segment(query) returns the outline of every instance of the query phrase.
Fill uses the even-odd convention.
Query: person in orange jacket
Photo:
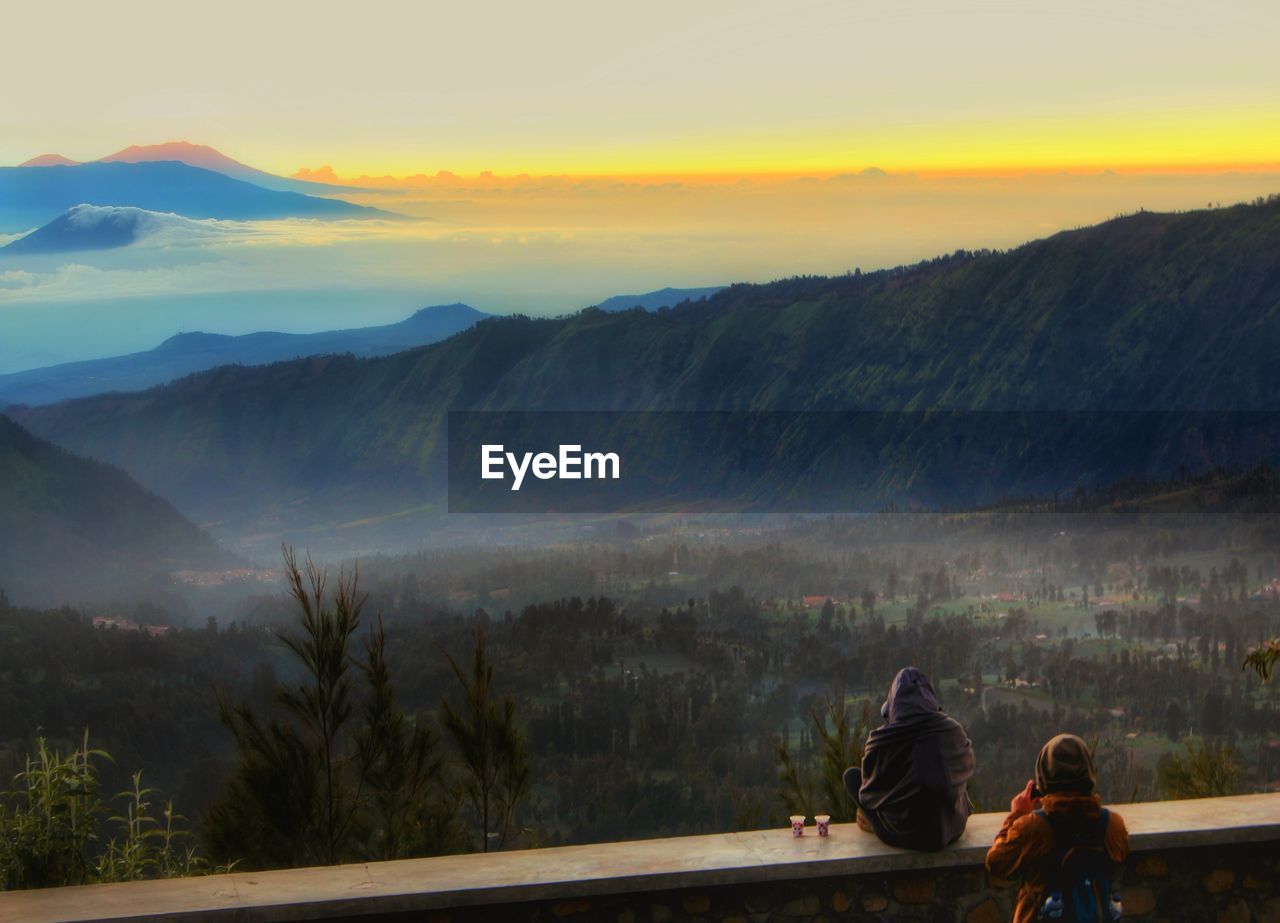
[[[1072,894],[1087,893],[1086,903],[1097,902],[1094,919],[1108,920],[1120,917],[1120,900],[1109,880],[1128,856],[1128,832],[1121,815],[1104,809],[1096,791],[1096,770],[1087,744],[1076,735],[1060,734],[1044,745],[1037,759],[1034,780],[1012,799],[1009,812],[986,857],[986,869],[994,876],[1023,882],[1017,897],[1012,923],[1034,923],[1045,909],[1044,918],[1071,920],[1081,918],[1071,909]],[[1092,855],[1103,868],[1087,874],[1079,871]]]

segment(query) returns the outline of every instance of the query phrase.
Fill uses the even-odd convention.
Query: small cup
[[[820,837],[827,837],[829,833],[830,815],[821,814],[815,816],[817,827],[817,832]]]
[[[802,815],[793,815],[790,817],[792,833],[794,837],[798,837],[803,836],[806,816]]]

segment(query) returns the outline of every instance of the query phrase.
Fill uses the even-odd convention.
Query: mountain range
[[[830,452],[831,433],[802,423],[787,432],[790,459],[750,486],[752,499],[764,505],[795,490],[866,503],[973,504],[1004,494],[1037,494],[1172,470],[1276,461],[1280,379],[1272,370],[1280,348],[1280,199],[1261,204],[1178,214],[1142,213],[1047,238],[1004,252],[961,253],[898,269],[832,278],[803,277],[764,285],[734,285],[673,312],[592,311],[556,319],[491,318],[444,342],[379,358],[323,357],[252,368],[222,367],[137,394],[111,394],[15,411],[20,422],[60,445],[119,465],[197,521],[216,521],[220,535],[319,527],[336,535],[359,524],[362,543],[374,542],[379,519],[443,511],[445,420],[449,409],[507,410],[906,411],[870,440],[856,463]],[[701,456],[678,446],[665,473],[674,484],[738,483],[729,458]],[[1206,416],[1227,421],[1213,431],[1195,428]],[[1012,411],[1032,425],[1005,426]],[[937,411],[959,412],[939,429]]]
[[[24,167],[70,166],[80,165],[81,161],[76,161],[59,154],[43,154],[32,158],[17,166]]]
[[[335,199],[269,189],[210,170],[172,161],[133,163],[96,163],[34,167],[0,167],[0,232],[14,232],[47,225],[78,205],[133,207],[153,212],[171,213],[194,219],[262,220],[295,217],[326,218],[395,218],[392,213]]]
[[[110,391],[137,391],[221,365],[251,366],[316,355],[348,353],[358,356],[384,355],[443,340],[491,316],[461,303],[423,308],[405,320],[386,325],[302,334],[263,332],[234,336],[196,332],[177,334],[150,350],[121,356],[83,361],[0,375],[0,404],[42,404]]]
[[[168,502],[143,489],[120,469],[82,458],[35,437],[6,417],[0,415],[0,587],[17,602],[76,599],[80,595],[139,586],[179,569],[221,569],[239,566],[243,563],[221,549],[209,536],[181,516]]]
[[[697,301],[707,298],[721,290],[723,286],[695,288],[672,288],[668,287],[644,294],[615,296],[608,298],[596,305],[601,310],[609,312],[623,311],[638,307],[650,311],[673,307],[686,301]]]
[[[165,161],[185,163],[190,166],[213,171],[269,189],[319,195],[331,195],[337,192],[352,191],[355,187],[334,185],[283,177],[254,168],[238,161],[209,146],[182,141],[174,141],[160,144],[130,146],[92,162],[103,163],[140,163]],[[81,163],[58,154],[43,154],[24,162],[21,167],[72,166]]]

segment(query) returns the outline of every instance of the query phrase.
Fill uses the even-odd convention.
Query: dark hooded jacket
[[[862,762],[862,780],[857,799],[879,838],[892,846],[922,850],[939,850],[962,835],[972,808],[967,793],[967,783],[974,773],[975,761],[972,745],[960,723],[942,712],[929,679],[914,666],[901,670],[895,678],[886,705],[887,723],[869,734]]]

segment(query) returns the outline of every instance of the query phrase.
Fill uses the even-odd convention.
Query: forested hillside
[[[74,599],[145,586],[157,578],[167,583],[169,572],[183,568],[221,569],[238,565],[235,559],[161,498],[144,489],[118,468],[81,458],[32,435],[6,417],[0,416],[0,585],[16,600]]]

